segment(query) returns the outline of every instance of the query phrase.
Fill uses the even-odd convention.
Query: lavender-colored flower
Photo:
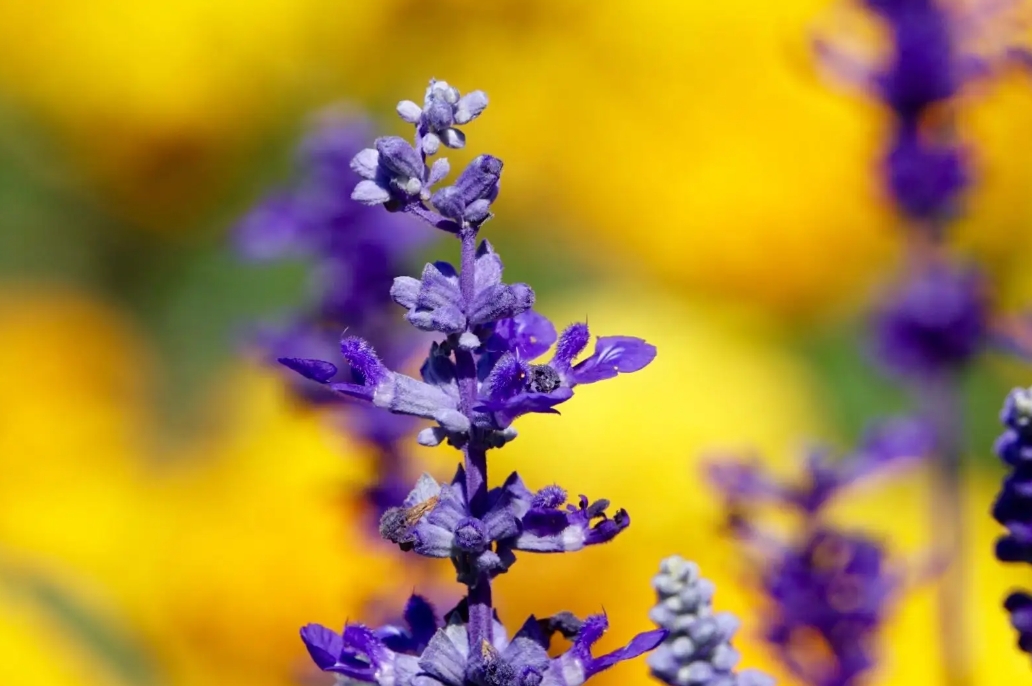
[[[996,556],[1001,562],[1032,564],[1032,389],[1013,389],[1007,398],[1000,416],[1006,432],[996,441],[996,453],[1011,470],[1005,479],[992,511],[994,518],[1007,529],[1007,533],[998,539],[996,545]],[[1010,613],[1012,624],[1019,634],[1018,646],[1023,651],[1032,655],[1032,597],[1027,592],[1014,591],[1005,599],[1005,608]]]
[[[346,371],[321,357],[282,357],[282,364],[337,394],[362,400],[395,414],[430,419],[436,424],[418,433],[417,442],[431,447],[445,442],[462,450],[463,460],[452,483],[442,484],[425,474],[400,506],[387,509],[380,521],[381,535],[406,550],[454,561],[459,581],[469,587],[466,597],[427,641],[417,640],[415,627],[388,637],[360,626],[347,626],[342,634],[311,624],[301,634],[317,666],[342,678],[393,686],[577,686],[596,673],[655,648],[665,636],[663,629],[638,635],[626,647],[597,658],[590,649],[608,626],[603,614],[581,621],[564,614],[539,623],[532,617],[510,642],[493,614],[491,580],[514,564],[516,551],[567,552],[609,541],[630,524],[623,509],[608,517],[609,502],[581,496],[577,504],[566,504],[567,492],[553,485],[532,493],[514,473],[500,487],[488,488],[487,453],[516,437],[512,422],[526,412],[555,413],[555,406],[573,397],[573,387],[641,370],[655,359],[655,347],[636,337],[598,337],[594,353],[577,362],[591,339],[586,324],[574,324],[557,337],[554,325],[531,309],[535,296],[528,285],[502,283],[502,261],[487,241],[478,242],[478,234],[498,193],[502,162],[489,154],[476,157],[451,185],[431,193],[431,187],[448,175],[448,161],[426,162],[440,147],[463,147],[466,137],[455,127],[474,119],[488,103],[480,91],[463,96],[445,82],[431,81],[422,108],[407,100],[398,105],[398,114],[416,128],[413,145],[398,137],[381,138],[353,158],[351,165],[362,178],[351,196],[358,201],[415,217],[460,239],[459,267],[442,262],[427,265],[420,278],[398,277],[389,295],[407,310],[406,320],[417,329],[442,336],[431,344],[418,379],[392,371],[366,339],[348,336],[339,343]],[[555,658],[547,656],[549,637],[558,630],[572,640],[572,648]],[[555,351],[549,363],[532,363],[555,343]]]
[[[899,579],[886,570],[882,546],[863,536],[847,534],[830,529],[817,529],[798,545],[788,546],[764,568],[763,585],[766,596],[773,605],[766,629],[767,640],[774,646],[783,662],[807,683],[816,686],[851,686],[876,663],[869,649],[874,636],[883,623],[888,605],[899,585]],[[821,656],[806,651],[814,646],[814,638],[826,649],[827,655]]]
[[[665,640],[647,659],[653,675],[671,686],[773,686],[774,679],[756,670],[734,671],[741,657],[730,643],[739,626],[739,619],[729,612],[714,612],[712,601],[715,588],[712,582],[699,576],[698,566],[678,556],[672,556],[661,561],[660,573],[653,578],[652,584],[657,594],[657,604],[650,612],[650,617],[655,624],[668,632]]]
[[[967,158],[952,127],[947,122],[940,141],[925,140],[920,133],[939,118],[933,111],[957,97],[967,83],[987,76],[1002,66],[1027,63],[1028,50],[1019,47],[1020,22],[1008,15],[1008,3],[985,2],[962,8],[940,0],[860,0],[888,29],[892,48],[887,58],[866,64],[841,46],[834,36],[820,36],[815,42],[816,56],[826,71],[873,94],[889,109],[895,121],[882,165],[886,187],[903,215],[917,222],[917,227],[941,235],[943,223],[952,217],[972,177]]]
[[[492,323],[519,315],[529,310],[534,304],[534,291],[525,284],[506,285],[502,283],[503,263],[486,240],[481,242],[476,257],[477,278],[474,284],[472,307],[466,310],[460,287],[458,273],[452,265],[442,262],[427,264],[420,279],[397,276],[389,293],[394,301],[408,310],[406,318],[412,325],[421,330],[448,334],[464,332],[469,327]]]
[[[728,461],[710,465],[710,478],[726,498],[730,528],[749,552],[758,556],[759,586],[770,604],[764,633],[782,661],[807,683],[816,686],[851,686],[875,664],[868,647],[883,620],[901,579],[887,570],[882,545],[862,535],[840,531],[823,521],[826,507],[846,486],[926,456],[934,445],[934,436],[929,427],[913,420],[893,419],[873,426],[867,431],[859,449],[846,458],[832,463],[826,451],[811,452],[805,464],[805,478],[799,483],[783,483],[764,473],[755,462]],[[801,529],[785,541],[764,530],[755,511],[763,505],[793,508],[803,516]],[[824,646],[815,653],[807,648]]]
[[[893,372],[911,377],[929,377],[958,370],[971,361],[987,341],[990,309],[984,281],[978,271],[945,263],[935,263],[907,277],[900,287],[885,300],[874,321],[874,345],[877,359]]]
[[[472,515],[466,489],[465,470],[460,466],[450,484],[440,484],[430,475],[424,474],[401,506],[387,510],[381,520],[381,535],[403,548],[428,557],[451,558],[455,564],[460,582],[468,583],[482,573],[492,577],[506,570],[515,560],[514,551],[541,552],[569,552],[610,541],[631,522],[622,508],[610,519],[606,512],[610,504],[605,499],[591,502],[582,494],[577,505],[566,505],[567,493],[557,486],[548,486],[537,492],[531,492],[514,472],[502,486],[489,490],[486,514],[479,518]]]
[[[319,668],[359,682],[390,686],[578,686],[596,674],[622,661],[637,657],[658,645],[666,635],[665,630],[655,630],[636,635],[625,647],[595,658],[590,649],[609,627],[605,615],[593,615],[582,621],[567,615],[556,621],[529,618],[510,641],[498,619],[493,620],[493,639],[471,648],[469,638],[469,610],[464,601],[448,615],[443,625],[430,615],[421,617],[418,625],[404,632],[392,627],[374,630],[358,625],[347,625],[341,635],[321,625],[309,624],[301,630],[302,640]],[[552,633],[565,628],[573,645],[554,659],[548,654]],[[432,627],[433,634],[426,640],[426,631]],[[406,640],[397,641],[399,632]]]
[[[576,385],[610,379],[621,373],[637,372],[654,359],[655,347],[638,338],[621,336],[597,338],[594,354],[574,365],[572,360],[583,351],[590,339],[586,324],[574,324],[560,335],[552,361],[539,366],[519,356],[519,341],[514,340],[515,351],[500,354],[481,343],[481,338],[472,332],[452,333],[443,344],[435,344],[422,370],[423,381],[387,370],[366,341],[348,337],[341,342],[341,351],[356,378],[354,383],[334,382],[339,370],[333,363],[321,360],[297,358],[281,358],[282,364],[337,393],[366,400],[390,412],[436,420],[440,426],[422,432],[419,437],[420,444],[437,445],[446,439],[461,443],[472,426],[494,435],[491,441],[502,444],[516,435],[509,428],[515,419],[527,413],[555,413],[554,407],[571,398]],[[449,356],[454,349],[468,350],[482,362],[487,361],[490,365],[478,364],[477,393],[471,419],[459,412],[458,370]],[[494,335],[488,327],[480,332],[486,337]],[[519,324],[505,322],[505,329],[511,329]]]

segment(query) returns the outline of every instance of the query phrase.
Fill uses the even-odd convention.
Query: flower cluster
[[[1006,429],[996,442],[995,451],[1010,470],[1004,481],[1002,490],[993,506],[993,517],[1007,529],[1007,533],[999,538],[996,545],[996,555],[1001,562],[1032,564],[1032,389],[1019,389],[1012,390],[1006,400],[1000,417]],[[1013,591],[1005,601],[1005,606],[1011,617],[1012,624],[1019,634],[1018,646],[1025,652],[1032,654],[1032,595],[1024,591]]]
[[[465,134],[458,128],[483,113],[488,99],[479,90],[464,96],[444,81],[431,81],[422,107],[408,100],[397,105],[400,117],[415,127],[414,142],[387,136],[355,154],[350,166],[362,177],[350,197],[357,202],[417,218],[460,239],[459,267],[441,261],[426,265],[420,277],[398,276],[389,287],[390,298],[405,310],[404,318],[413,328],[434,336],[418,379],[392,370],[367,339],[346,335],[339,344],[347,369],[319,357],[282,357],[282,364],[334,394],[362,400],[395,414],[434,422],[418,434],[418,443],[430,447],[445,443],[462,450],[463,460],[451,482],[444,484],[425,474],[400,506],[388,508],[381,517],[380,534],[403,550],[429,557],[451,559],[467,597],[440,622],[424,600],[412,598],[405,615],[409,626],[375,629],[349,624],[340,635],[316,624],[305,627],[301,635],[316,665],[343,678],[387,686],[540,686],[577,686],[596,673],[655,648],[667,634],[661,629],[637,635],[624,648],[596,658],[590,648],[608,627],[604,614],[580,620],[566,613],[541,621],[531,617],[510,640],[492,610],[492,579],[515,564],[516,552],[568,552],[611,540],[631,523],[623,509],[608,516],[609,502],[581,496],[576,504],[567,504],[567,492],[554,484],[532,491],[514,472],[500,487],[487,486],[487,453],[515,438],[514,420],[527,413],[557,413],[556,406],[572,398],[574,387],[641,370],[655,358],[656,348],[639,338],[623,336],[599,337],[591,354],[580,359],[591,340],[586,324],[574,324],[559,334],[549,320],[533,310],[534,291],[524,283],[505,284],[502,261],[489,242],[477,238],[498,193],[503,162],[489,155],[476,156],[451,185],[440,187],[450,169],[446,158],[427,161],[442,149],[465,146]],[[552,659],[546,651],[556,630],[573,642],[568,651]],[[549,362],[537,361],[555,345]]]
[[[726,498],[729,527],[748,549],[760,558],[761,577],[758,582],[771,606],[764,633],[783,663],[808,684],[815,686],[851,686],[875,664],[869,647],[902,580],[886,568],[883,546],[865,535],[838,530],[824,520],[825,507],[845,488],[859,480],[901,466],[925,455],[933,446],[932,434],[922,423],[906,420],[891,420],[869,429],[857,453],[833,462],[825,450],[810,453],[802,483],[782,483],[771,478],[753,461],[720,461],[709,466],[709,477]],[[761,528],[754,518],[755,508],[761,505],[789,508],[801,514],[803,525],[793,540],[782,541]]]
[[[417,222],[407,216],[386,214],[353,202],[346,196],[361,178],[349,167],[352,159],[369,135],[369,123],[353,116],[329,114],[321,118],[300,146],[298,184],[272,193],[242,219],[233,234],[238,251],[246,260],[264,262],[301,257],[311,265],[311,304],[282,326],[260,330],[257,341],[275,359],[285,354],[324,357],[335,353],[342,330],[347,329],[372,341],[388,363],[399,365],[411,358],[422,337],[397,321],[388,291],[396,273],[411,266],[413,254],[429,241]],[[401,442],[414,431],[414,421],[352,403],[346,415],[353,433],[371,446],[377,459],[377,483],[368,491],[371,502],[377,512],[399,503],[407,492]],[[298,396],[315,403],[335,401],[338,397],[308,383],[297,383]],[[353,379],[347,370],[339,371],[333,381],[346,382]]]
[[[650,617],[654,623],[668,632],[667,638],[659,648],[649,656],[648,662],[654,676],[671,686],[772,686],[775,681],[768,676],[755,670],[744,670],[737,674],[733,671],[740,657],[730,643],[739,626],[739,621],[733,614],[726,612],[714,613],[711,601],[716,587],[711,582],[700,577],[698,566],[678,556],[673,556],[662,560],[659,573],[652,581],[659,603],[650,611]]]

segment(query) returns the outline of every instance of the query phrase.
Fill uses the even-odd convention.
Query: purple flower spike
[[[767,628],[767,639],[777,647],[787,665],[807,682],[849,684],[876,664],[867,647],[874,633],[884,621],[885,609],[900,582],[884,571],[884,553],[877,544],[863,537],[850,536],[820,529],[796,552],[787,551],[765,577],[766,592],[778,607]],[[821,636],[834,657],[831,676],[823,674],[825,657],[814,655],[812,662],[800,649],[814,631]]]
[[[1011,391],[1006,400],[1001,415],[1001,421],[1006,428],[1004,435],[996,442],[997,455],[1011,468],[1005,479],[992,509],[993,518],[1006,528],[1006,533],[997,540],[995,552],[1000,562],[1032,564],[1032,460],[1027,459],[1032,452],[1032,389],[1017,388]],[[1032,599],[1027,592],[1015,591],[1005,600],[1005,608],[1011,615],[1011,623],[1019,633],[1018,646],[1023,651],[1032,655]]]
[[[398,116],[415,127],[414,145],[398,137],[384,137],[351,158],[350,168],[362,178],[351,197],[401,215],[412,215],[455,236],[461,242],[459,268],[440,261],[426,266],[419,278],[395,277],[390,297],[406,309],[405,319],[418,330],[436,333],[417,379],[393,371],[363,338],[347,337],[339,345],[347,366],[339,368],[315,352],[283,358],[281,363],[327,390],[364,400],[396,414],[431,419],[437,423],[418,432],[417,442],[425,446],[448,445],[462,450],[463,460],[449,484],[424,474],[399,506],[386,507],[379,522],[380,537],[425,557],[450,559],[467,594],[441,625],[429,604],[414,596],[404,614],[406,626],[387,626],[374,630],[348,625],[341,636],[320,627],[306,627],[301,634],[317,666],[344,681],[374,682],[379,686],[579,686],[590,676],[655,648],[667,633],[663,629],[638,635],[620,649],[595,658],[590,650],[608,626],[602,614],[582,621],[564,612],[542,623],[531,616],[511,640],[495,616],[492,600],[492,579],[515,564],[516,551],[567,552],[610,541],[631,523],[624,509],[608,515],[609,501],[581,498],[568,506],[565,490],[549,485],[534,494],[513,473],[501,487],[489,488],[487,455],[517,437],[511,422],[525,413],[557,413],[555,407],[572,397],[574,387],[642,369],[655,358],[655,348],[638,338],[619,336],[598,338],[594,354],[574,364],[590,340],[586,325],[573,325],[557,340],[555,326],[533,310],[535,292],[525,283],[503,283],[503,262],[491,245],[477,236],[499,192],[502,161],[488,154],[475,157],[450,185],[431,191],[450,171],[446,158],[426,163],[441,147],[463,148],[466,136],[458,129],[482,113],[488,98],[478,91],[462,95],[446,82],[432,80],[421,106],[406,100],[397,105]],[[574,641],[571,649],[554,659],[548,658],[548,642],[555,630]],[[316,166],[332,176],[338,172],[340,157],[332,153]],[[370,255],[354,261],[358,269],[372,269],[382,262]],[[550,364],[534,364],[555,342],[557,348]],[[397,478],[379,492],[397,492]]]
[[[639,338],[623,336],[598,337],[593,355],[574,366],[570,374],[575,384],[591,383],[612,378],[621,373],[629,373],[639,371],[652,362],[656,355],[656,347]]]

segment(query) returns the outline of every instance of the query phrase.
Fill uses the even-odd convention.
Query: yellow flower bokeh
[[[356,510],[358,489],[369,480],[367,461],[320,417],[292,403],[276,376],[249,368],[229,375],[210,435],[187,441],[171,455],[158,455],[145,391],[149,379],[140,345],[114,313],[65,293],[21,298],[4,297],[0,303],[0,364],[5,378],[0,446],[5,476],[0,487],[0,551],[29,562],[43,574],[71,576],[99,589],[133,631],[170,684],[288,684],[309,666],[296,630],[309,620],[335,624],[364,616],[367,604],[414,583],[397,564],[397,556],[373,538]],[[54,670],[72,670],[76,653],[54,652]],[[27,626],[37,615],[25,611]]]
[[[853,309],[896,253],[898,222],[882,197],[876,172],[887,121],[874,101],[819,79],[808,42],[836,3],[829,0],[694,2],[497,2],[385,0],[379,3],[284,0],[160,3],[107,0],[87,6],[65,0],[8,4],[0,10],[0,91],[53,126],[88,171],[115,195],[114,209],[140,223],[182,231],[185,217],[227,190],[241,156],[277,127],[293,127],[303,107],[348,97],[386,114],[394,101],[418,96],[430,75],[488,91],[493,103],[472,134],[476,150],[490,150],[509,162],[499,211],[563,238],[585,258],[604,263],[619,251],[639,270],[660,275],[676,287],[740,300],[798,316]],[[1015,150],[1032,126],[1032,109],[1023,74],[1010,74],[1000,82],[976,86],[960,106],[980,182],[970,200],[972,218],[958,229],[962,242],[1009,274],[1019,271],[1011,245],[1028,234],[1032,213],[1025,194],[1032,172]]]

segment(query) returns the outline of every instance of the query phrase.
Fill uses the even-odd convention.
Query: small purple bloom
[[[430,475],[424,474],[401,506],[387,510],[381,520],[381,535],[403,548],[428,557],[451,558],[454,562],[461,582],[467,583],[483,573],[491,577],[507,570],[515,560],[514,551],[551,553],[576,551],[588,546],[608,542],[630,525],[629,515],[620,508],[610,519],[607,513],[609,502],[605,500],[591,501],[582,494],[577,505],[566,505],[567,493],[557,486],[547,486],[536,493],[529,490],[514,472],[501,487],[489,490],[486,511],[480,518],[473,516],[466,490],[466,473],[461,465],[450,484],[440,484]]]
[[[610,519],[606,513],[610,501],[603,499],[591,502],[585,495],[580,495],[577,505],[566,505],[567,493],[557,486],[548,486],[535,493],[529,491],[515,472],[509,478],[504,487],[511,494],[513,511],[519,519],[520,531],[513,540],[504,542],[504,545],[516,550],[536,552],[568,552],[578,550],[586,546],[608,542],[630,525],[630,517],[624,509],[618,509]]]
[[[502,262],[487,240],[481,242],[476,258],[476,277],[472,302],[466,304],[461,293],[458,272],[450,264],[443,262],[427,264],[420,279],[397,277],[390,291],[393,300],[408,310],[407,321],[420,330],[450,334],[464,332],[467,327],[491,323],[523,314],[534,305],[534,293],[530,287],[522,283],[507,285],[502,283]]]
[[[819,529],[806,539],[800,547],[790,547],[765,570],[763,584],[768,598],[774,605],[766,630],[767,639],[777,649],[782,660],[805,682],[819,686],[847,686],[875,665],[875,661],[868,649],[874,635],[884,621],[887,607],[900,582],[885,569],[883,549],[865,537],[845,534],[826,529]],[[809,660],[807,650],[814,636],[818,636],[833,659],[829,662],[826,655],[814,655]]]
[[[929,426],[912,420],[894,419],[872,426],[866,433],[860,448],[842,460],[832,461],[824,450],[811,452],[805,464],[805,476],[801,483],[781,483],[763,472],[757,462],[726,462],[710,466],[710,477],[727,499],[729,530],[739,538],[747,551],[757,557],[757,567],[762,570],[759,583],[772,608],[767,614],[766,636],[783,662],[806,683],[816,686],[850,686],[875,664],[867,646],[883,622],[887,608],[902,580],[886,569],[884,549],[866,536],[839,531],[824,521],[827,505],[844,487],[926,456],[934,446],[934,436]],[[785,540],[766,531],[755,509],[763,505],[791,508],[803,516],[797,534]],[[815,653],[809,651],[815,644],[823,648]]]
[[[908,276],[905,282],[886,299],[874,319],[874,346],[877,359],[893,372],[910,377],[927,377],[962,368],[979,352],[987,339],[990,307],[983,278],[977,270],[938,263]]]

